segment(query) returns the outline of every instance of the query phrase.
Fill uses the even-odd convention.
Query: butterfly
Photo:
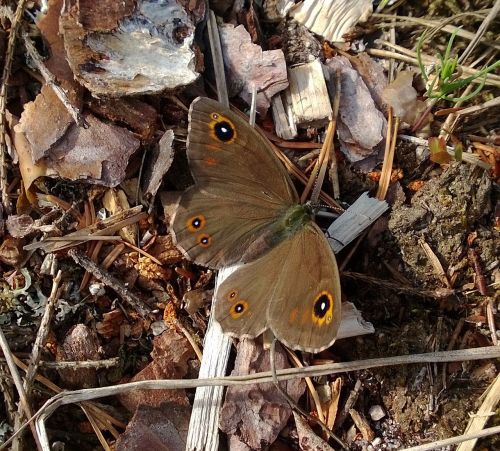
[[[174,241],[186,257],[195,263],[215,269],[240,264],[216,289],[214,313],[224,332],[239,338],[247,337],[255,338],[269,328],[279,340],[290,348],[311,352],[318,352],[330,346],[335,340],[341,317],[341,297],[339,275],[334,254],[325,236],[313,220],[311,207],[300,203],[298,194],[286,170],[273,152],[271,143],[241,117],[216,101],[206,98],[198,98],[191,103],[187,145],[187,157],[195,183],[182,194],[171,220],[171,228]]]

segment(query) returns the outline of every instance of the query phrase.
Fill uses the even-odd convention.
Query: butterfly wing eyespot
[[[331,323],[333,319],[334,300],[332,294],[328,291],[324,290],[319,293],[315,297],[313,302],[312,313],[312,321],[319,326],[327,325]]]
[[[248,310],[248,302],[240,299],[238,302],[231,306],[229,313],[233,319],[237,319],[247,314]]]
[[[206,223],[206,219],[204,215],[199,214],[189,218],[186,222],[186,226],[189,231],[191,232],[195,232],[200,231],[205,227]]]
[[[212,238],[209,234],[205,233],[198,235],[197,240],[198,244],[203,247],[208,248],[212,243]]]
[[[229,144],[233,143],[237,137],[236,128],[234,124],[231,120],[224,116],[222,116],[217,113],[212,113],[211,115],[212,121],[209,125],[211,132],[211,136],[217,140],[217,141]]]
[[[230,302],[231,300],[231,302],[236,300],[237,299],[238,291],[236,290],[232,290],[228,293],[227,298]]]

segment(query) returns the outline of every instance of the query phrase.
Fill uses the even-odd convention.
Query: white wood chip
[[[359,22],[366,21],[372,13],[373,9],[371,0],[305,0],[291,10],[290,15],[298,22],[304,25],[311,31],[323,37],[327,40],[333,42],[345,42],[343,36],[347,33]]]
[[[381,201],[375,198],[371,198],[366,191],[337,219],[334,221],[327,231],[327,237],[334,252],[337,253],[341,250],[358,236],[387,210],[389,206],[386,201]]]

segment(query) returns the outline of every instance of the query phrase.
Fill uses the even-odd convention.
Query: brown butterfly
[[[330,346],[335,340],[341,318],[341,298],[339,276],[335,258],[328,242],[322,232],[313,221],[311,207],[299,203],[299,197],[286,170],[274,154],[270,142],[240,117],[217,102],[206,98],[197,98],[191,105],[187,149],[187,155],[195,184],[183,193],[171,222],[175,242],[188,258],[198,264],[214,268],[243,264],[221,283],[216,293],[215,318],[221,325],[224,332],[237,337],[256,337],[269,328],[279,340],[291,348],[312,352],[318,352]]]

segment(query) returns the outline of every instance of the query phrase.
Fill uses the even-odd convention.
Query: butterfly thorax
[[[275,222],[272,232],[268,238],[269,244],[274,245],[294,235],[298,232],[303,229],[304,226],[312,220],[312,210],[308,205],[296,204],[285,209],[280,219]]]

